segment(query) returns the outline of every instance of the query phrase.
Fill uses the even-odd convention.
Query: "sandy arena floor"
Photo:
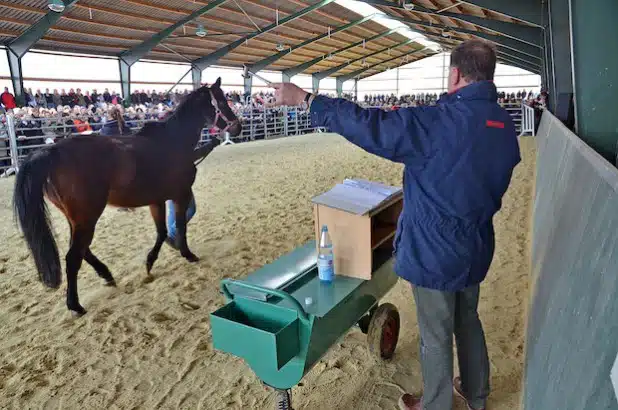
[[[110,267],[118,282],[117,290],[104,287],[88,264],[83,265],[79,278],[80,301],[89,314],[77,320],[71,318],[65,307],[64,289],[49,292],[37,281],[32,260],[14,224],[11,206],[13,179],[0,181],[0,373],[0,409],[272,409],[275,400],[241,360],[212,350],[209,315],[224,302],[217,288],[222,277],[242,277],[313,237],[313,225],[310,198],[347,177],[360,177],[392,184],[401,184],[401,167],[358,150],[339,136],[320,134],[218,148],[200,167],[194,189],[199,210],[189,226],[189,246],[203,260],[192,266],[165,245],[153,270],[156,280],[145,284],[144,257],[154,242],[156,232],[147,207],[128,214],[109,208],[98,223],[92,251]],[[483,285],[480,313],[485,326],[491,358],[492,390],[490,409],[507,410],[518,408],[523,356],[524,316],[527,293],[529,222],[534,170],[534,141],[522,140],[523,161],[518,168],[497,220],[497,250],[491,273]],[[421,388],[415,308],[409,286],[401,280],[386,299],[398,305],[402,319],[402,330],[396,354],[391,363],[377,363],[368,353],[365,337],[357,328],[348,333],[305,378],[301,386],[293,390],[296,409],[394,409],[402,389],[417,393]],[[67,251],[68,227],[62,216],[53,208],[54,225],[62,255]]]

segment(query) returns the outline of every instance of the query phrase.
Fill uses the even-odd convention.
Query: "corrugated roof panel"
[[[29,26],[28,25],[13,23],[15,22],[5,21],[1,21],[0,19],[0,30],[14,32],[21,32],[26,30]]]
[[[48,2],[45,0],[11,0],[11,3],[18,5],[35,8],[42,10],[48,10],[47,7]]]
[[[0,21],[4,18],[11,19],[9,18],[16,19],[26,20],[33,23],[37,21],[44,15],[43,13],[27,10],[23,10],[11,7],[7,7],[8,3],[2,3],[0,6]]]
[[[83,3],[79,2],[77,3],[78,7],[101,6],[114,10],[122,14],[126,12],[145,15],[151,18],[165,20],[178,21],[181,17],[178,15],[172,15],[168,12],[154,7],[150,7],[138,4],[128,1],[120,1],[122,2],[103,0],[89,0]]]
[[[155,33],[151,30],[137,29],[129,26],[117,26],[109,24],[98,19],[88,20],[82,20],[72,17],[68,18],[63,18],[58,21],[55,27],[86,32],[97,33],[137,39],[147,39]]]

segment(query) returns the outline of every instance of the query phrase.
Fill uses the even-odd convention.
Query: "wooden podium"
[[[318,202],[314,199],[314,213],[316,244],[319,248],[321,229],[323,225],[327,225],[333,245],[335,274],[369,280],[372,276],[374,255],[378,252],[392,249],[392,243],[397,227],[397,222],[403,207],[403,192],[399,191],[366,212],[361,214],[351,211],[343,206],[335,206],[324,201]]]

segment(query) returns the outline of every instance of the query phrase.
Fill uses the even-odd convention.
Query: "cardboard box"
[[[389,187],[394,189],[392,193],[382,201],[376,204],[377,196],[373,202],[373,206],[360,206],[358,198],[354,201],[348,201],[327,195],[332,191],[313,198],[316,243],[319,248],[321,229],[323,225],[327,225],[333,245],[335,274],[369,280],[372,274],[374,256],[376,252],[392,250],[392,244],[396,231],[397,221],[403,207],[403,194],[400,188]],[[370,197],[368,203],[372,202]]]

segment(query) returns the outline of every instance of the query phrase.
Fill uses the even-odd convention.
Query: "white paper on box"
[[[401,191],[401,188],[394,187],[370,181],[358,179],[346,179],[342,184],[338,184],[329,191],[313,198],[312,202],[335,208],[359,215],[364,215]]]

